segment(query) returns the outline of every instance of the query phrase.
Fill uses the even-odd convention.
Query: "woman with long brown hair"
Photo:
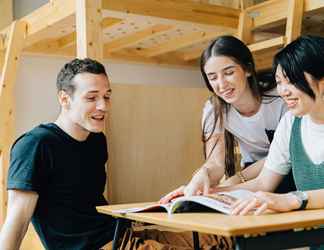
[[[202,76],[207,87],[212,94],[206,103],[203,112],[202,127],[206,161],[194,174],[190,182],[186,185],[179,188],[162,198],[160,202],[165,203],[178,196],[184,195],[205,194],[209,193],[211,188],[218,185],[223,176],[231,177],[228,183],[232,184],[246,181],[255,178],[263,167],[264,159],[267,155],[274,132],[280,120],[287,108],[282,98],[277,95],[275,83],[271,76],[261,78],[257,76],[253,57],[247,46],[240,40],[232,36],[221,36],[212,42],[202,53],[200,67]],[[290,174],[278,189],[278,193],[294,190],[294,185]],[[234,150],[236,142],[241,154],[241,160],[239,168],[235,168],[235,157]]]

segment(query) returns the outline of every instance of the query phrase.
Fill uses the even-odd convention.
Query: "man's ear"
[[[61,90],[58,93],[58,99],[60,104],[63,109],[69,109],[70,105],[70,96],[65,92],[67,91]]]

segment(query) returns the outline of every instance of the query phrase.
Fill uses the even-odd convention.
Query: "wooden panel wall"
[[[30,223],[28,230],[23,240],[20,250],[44,250],[44,247],[43,247],[39,238],[32,224]]]
[[[157,200],[162,195],[189,180],[194,170],[199,167],[203,159],[200,122],[202,107],[209,93],[203,88],[184,88],[161,86],[117,85],[112,85],[113,94],[112,99],[111,118],[110,122],[108,134],[110,149],[109,170],[109,195],[111,203],[119,203]]]

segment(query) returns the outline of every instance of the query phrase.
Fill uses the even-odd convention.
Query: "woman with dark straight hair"
[[[186,186],[182,186],[163,197],[160,202],[165,203],[178,196],[184,195],[205,194],[211,192],[212,188],[218,185],[223,176],[232,177],[224,184],[234,184],[255,178],[263,167],[264,159],[267,155],[274,132],[281,118],[287,109],[283,99],[278,96],[275,87],[275,82],[271,74],[265,74],[261,77],[257,77],[253,57],[247,46],[240,40],[232,36],[221,36],[212,42],[202,53],[200,64],[201,73],[205,83],[212,95],[206,103],[203,110],[202,127],[202,137],[205,147],[205,163],[196,171],[191,180]],[[295,189],[292,178],[288,176],[286,180],[277,192],[291,191]],[[235,167],[235,159],[234,148],[237,143],[241,154],[240,167]]]
[[[282,96],[288,106],[289,110],[282,119],[277,129],[262,171],[256,179],[227,189],[244,188],[254,190],[263,190],[256,193],[254,197],[249,200],[239,201],[232,210],[233,214],[244,215],[251,211],[256,214],[262,214],[268,209],[278,212],[285,212],[293,210],[324,208],[324,102],[324,38],[313,36],[302,36],[288,45],[275,56],[273,68],[277,84],[278,93]],[[298,191],[282,194],[271,193],[278,185],[291,169]],[[324,250],[324,245],[310,248]]]

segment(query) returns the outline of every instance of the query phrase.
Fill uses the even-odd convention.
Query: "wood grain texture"
[[[232,216],[219,213],[190,213],[174,214],[170,216],[166,213],[151,213],[147,212],[143,213],[116,214],[111,211],[121,209],[132,207],[146,206],[145,202],[137,204],[128,204],[97,207],[98,211],[106,214],[110,214],[116,217],[122,217],[142,222],[152,223],[158,225],[204,233],[208,233],[226,236],[233,236],[257,234],[276,231],[292,229],[305,228],[314,226],[318,226],[324,223],[324,216],[323,218],[324,209],[296,211],[277,214],[270,214],[255,216]]]
[[[130,202],[156,200],[164,194],[189,180],[194,170],[201,165],[203,159],[200,122],[203,105],[208,95],[207,90],[203,88],[184,88],[161,86],[147,86],[118,84],[112,86],[113,95],[112,102],[111,118],[107,134],[109,139],[110,152],[109,163],[109,195],[111,202]]]

